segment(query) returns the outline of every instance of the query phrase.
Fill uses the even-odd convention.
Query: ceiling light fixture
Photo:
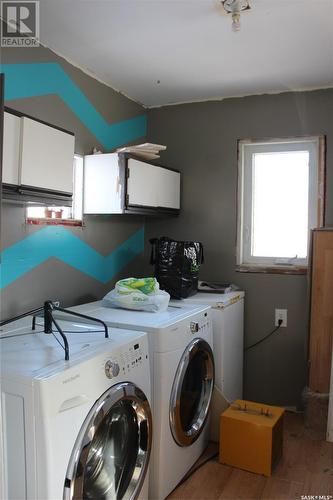
[[[249,0],[221,0],[222,5],[227,14],[230,14],[232,18],[232,29],[235,33],[240,30],[240,12],[250,9]]]

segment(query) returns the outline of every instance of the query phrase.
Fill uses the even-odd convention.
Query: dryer
[[[24,319],[3,328],[1,335],[1,386],[3,437],[4,490],[4,498],[11,500],[24,499],[44,500],[84,498],[125,499],[148,498],[148,467],[152,438],[152,420],[150,406],[150,388],[148,344],[146,333],[109,329],[109,339],[104,339],[102,333],[96,333],[96,326],[69,322],[61,323],[69,343],[70,355],[69,361],[64,361],[64,351],[52,334],[41,333],[39,325],[34,333]]]
[[[208,426],[209,410],[214,382],[214,360],[212,350],[212,325],[210,307],[203,305],[182,304],[174,305],[161,313],[152,313],[103,307],[102,302],[100,301],[70,308],[74,311],[100,319],[111,326],[148,332],[151,368],[154,434],[150,474],[150,499],[164,499],[177,485],[203,452],[208,442]]]
[[[207,292],[200,292],[180,302],[187,304],[204,304],[212,307],[213,337],[214,354],[215,360],[216,378],[215,382],[217,387],[229,403],[243,398],[243,363],[244,341],[244,291],[235,291],[223,294]]]

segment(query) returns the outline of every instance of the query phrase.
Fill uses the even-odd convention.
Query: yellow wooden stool
[[[226,464],[235,467],[267,476],[270,476],[274,467],[282,455],[283,443],[283,421],[284,409],[279,407],[241,400],[236,400],[226,411],[221,414],[220,421],[220,448],[219,459],[220,463]]]

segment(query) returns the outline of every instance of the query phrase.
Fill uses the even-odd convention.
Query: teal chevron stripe
[[[50,94],[54,94],[58,95],[81,121],[107,150],[113,149],[119,146],[138,139],[146,135],[147,129],[147,115],[142,115],[113,124],[109,124],[95,108],[80,89],[67,74],[59,63],[32,63],[30,64],[4,64],[0,65],[0,71],[5,74],[5,99],[6,101]]]
[[[108,282],[139,254],[143,252],[144,246],[144,227],[140,229],[108,255],[103,256],[70,231],[61,226],[47,226],[4,250],[1,255],[1,288],[4,288],[50,258],[56,258],[95,279],[103,283]]]

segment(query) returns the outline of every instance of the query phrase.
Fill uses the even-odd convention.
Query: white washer
[[[150,488],[149,497],[153,499],[163,499],[173,490],[203,452],[208,442],[208,416],[214,381],[214,363],[212,349],[212,329],[210,308],[202,305],[176,305],[161,313],[151,313],[103,307],[101,301],[74,307],[72,310],[101,319],[110,326],[147,331],[149,335],[149,345],[151,362],[151,378],[152,382],[154,435],[150,474]]]
[[[215,381],[216,385],[228,402],[232,402],[237,399],[243,399],[243,361],[244,339],[244,298],[245,294],[242,290],[223,294],[199,292],[193,296],[181,301],[182,304],[204,304],[212,307],[213,334],[213,339],[215,366]]]
[[[97,326],[67,322],[61,323],[63,329],[73,333],[66,333],[69,342],[70,360],[65,362],[63,349],[55,340],[52,334],[32,333],[26,318],[3,328],[1,336],[1,389],[3,436],[4,489],[3,498],[14,500],[23,499],[54,500],[79,498],[92,499],[138,498],[147,499],[148,489],[148,469],[152,432],[152,421],[149,401],[150,397],[149,359],[147,334],[138,332],[109,329],[109,339],[104,338],[103,333],[91,333]]]

